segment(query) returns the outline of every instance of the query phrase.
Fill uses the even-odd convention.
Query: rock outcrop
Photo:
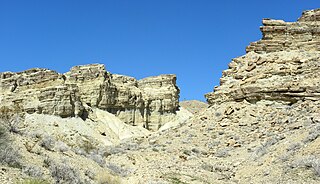
[[[0,104],[5,105],[12,106],[13,104],[18,105],[27,113],[35,113],[53,115],[64,117],[71,117],[76,116],[86,118],[90,112],[90,108],[96,108],[105,110],[117,116],[127,124],[142,126],[151,130],[156,130],[165,123],[173,119],[179,106],[179,90],[176,84],[176,75],[163,75],[137,80],[131,77],[121,75],[111,74],[107,72],[104,65],[98,64],[91,64],[93,65],[75,66],[68,73],[61,74],[51,70],[37,68],[17,73],[9,72],[0,73]]]
[[[113,155],[107,158],[109,162],[116,163],[126,168],[134,168],[135,172],[128,181],[139,179],[139,183],[164,183],[169,182],[190,183],[320,183],[320,158],[320,130],[320,95],[319,84],[320,64],[320,52],[314,41],[320,38],[316,33],[320,10],[306,11],[297,23],[285,23],[284,21],[264,20],[264,24],[273,28],[262,28],[263,31],[270,29],[256,47],[249,47],[247,55],[234,59],[229,65],[229,69],[223,72],[220,86],[215,88],[214,92],[206,95],[210,107],[196,115],[177,128],[159,132],[148,137],[148,140],[140,141],[143,148],[150,148],[131,152],[126,155]],[[285,29],[290,31],[286,32],[276,26],[287,25]],[[286,36],[291,44],[285,45],[280,44],[286,41]],[[312,34],[311,41],[305,38]],[[139,159],[146,156],[149,160]],[[130,162],[127,157],[134,161]],[[277,43],[272,45],[266,43]]]
[[[10,142],[23,156],[23,169],[13,169],[6,166],[0,168],[0,183],[21,183],[13,180],[34,177],[48,179],[49,183],[178,183],[234,183],[238,184],[257,183],[305,183],[320,184],[320,108],[319,89],[320,53],[312,40],[306,41],[304,46],[295,47],[301,43],[301,38],[309,34],[312,29],[306,29],[305,33],[291,37],[291,45],[270,45],[254,48],[245,55],[235,59],[229,65],[229,69],[223,72],[220,86],[215,88],[215,92],[206,95],[211,106],[195,101],[181,102],[179,111],[176,111],[179,91],[175,84],[175,75],[165,75],[138,80],[130,77],[107,73],[103,65],[93,65],[73,67],[67,74],[60,74],[46,69],[34,69],[19,73],[6,72],[1,74],[0,87],[0,105],[20,105],[23,110],[29,112],[19,124],[18,118],[5,108],[1,110],[0,125],[10,121],[11,135],[16,141]],[[320,10],[306,11],[297,23],[285,23],[281,21],[266,20],[274,26],[281,24],[295,25],[297,29],[304,25],[317,26]],[[280,43],[289,33],[274,31],[267,33]],[[12,164],[12,156],[8,159],[0,159],[1,163]],[[162,126],[159,130],[152,133],[140,126],[152,129]],[[10,149],[0,149],[5,156],[10,156]],[[162,127],[163,121],[168,121],[173,114],[177,115]],[[73,118],[63,118],[45,114],[59,115],[63,117],[80,116]],[[134,127],[123,123],[120,119],[132,125],[141,125]],[[317,39],[317,34],[312,33],[313,39]],[[265,37],[258,43],[264,43]],[[79,117],[86,118],[85,122]]]
[[[248,53],[244,56],[233,59],[229,65],[229,69],[225,70],[221,79],[219,87],[215,87],[214,92],[206,95],[209,104],[219,103],[229,101],[241,101],[245,100],[254,103],[261,100],[276,101],[283,103],[291,104],[301,100],[318,100],[320,97],[319,83],[320,66],[319,62],[320,58],[320,49],[319,45],[320,37],[320,9],[304,12],[301,18],[296,22],[289,23],[279,20],[264,19],[261,29],[263,36],[262,40],[252,43],[246,49]]]

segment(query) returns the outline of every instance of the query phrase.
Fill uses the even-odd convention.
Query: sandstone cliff
[[[174,118],[176,111],[178,110],[179,90],[176,84],[176,75],[164,75],[137,80],[131,77],[107,73],[104,65],[98,64],[91,64],[93,65],[75,66],[68,73],[61,74],[51,70],[37,68],[17,73],[9,72],[0,73],[0,104],[10,106],[14,104],[18,105],[27,113],[35,113],[53,115],[64,117],[71,117],[78,116],[85,119],[91,111],[86,107],[102,109],[112,113],[128,124],[142,126],[151,130],[156,130],[164,124]]]
[[[316,41],[320,39],[318,32],[320,10],[305,11],[298,22],[288,23],[278,20],[264,19],[262,28],[263,36],[262,40],[251,44],[247,49],[247,54],[232,60],[228,69],[224,71],[221,80],[221,85],[215,88],[213,92],[206,95],[210,107],[189,120],[184,124],[176,128],[154,134],[146,139],[141,140],[140,146],[147,149],[129,152],[125,155],[112,155],[107,158],[108,162],[117,163],[127,168],[135,168],[135,174],[130,176],[126,181],[137,181],[136,183],[160,182],[177,183],[307,183],[320,183],[320,176],[320,132],[320,100],[319,96],[320,52]],[[148,160],[141,158],[146,156]]]
[[[220,81],[220,86],[214,88],[214,92],[206,95],[209,104],[221,103],[228,101],[240,101],[245,100],[254,103],[258,101],[265,100],[278,101],[284,103],[292,104],[300,100],[318,100],[320,96],[319,83],[320,72],[319,68],[320,50],[319,44],[320,38],[320,10],[305,11],[300,19],[296,22],[292,22],[288,23],[281,20],[264,19],[261,29],[263,36],[262,40],[252,43],[246,49],[248,53],[246,55],[233,59],[229,65],[229,69],[223,71],[223,75]]]

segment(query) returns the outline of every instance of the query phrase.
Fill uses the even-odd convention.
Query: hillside
[[[178,103],[179,92],[174,75],[163,75],[139,80],[129,77],[108,73],[102,65],[77,66],[65,74],[43,69],[36,69],[17,73],[7,72],[1,73],[0,89],[1,119],[0,137],[1,159],[0,183],[8,183],[25,182],[29,179],[51,183],[146,183],[150,184],[161,183],[285,183],[320,183],[320,62],[320,9],[303,12],[297,22],[286,22],[281,20],[263,19],[262,39],[249,45],[246,54],[231,61],[228,69],[224,71],[219,86],[215,87],[213,92],[206,94],[208,104],[196,101],[187,101]]]

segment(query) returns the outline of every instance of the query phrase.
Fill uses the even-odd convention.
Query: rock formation
[[[210,93],[205,96],[210,104],[219,103],[229,101],[240,101],[245,100],[253,103],[258,101],[265,100],[277,101],[290,104],[297,102],[299,100],[318,100],[320,96],[319,84],[320,68],[319,62],[320,58],[320,49],[319,45],[320,37],[320,10],[305,11],[300,19],[296,22],[289,23],[279,20],[264,19],[261,29],[263,36],[262,40],[250,44],[245,51],[249,52],[244,56],[233,59],[229,65],[229,69],[223,71],[223,76],[220,80],[220,86],[214,88],[214,93]]]
[[[185,123],[177,128],[151,135],[141,145],[146,150],[132,151],[126,155],[113,155],[107,158],[109,162],[116,163],[127,168],[134,168],[135,172],[129,180],[138,179],[140,183],[194,183],[320,183],[320,117],[320,87],[320,52],[317,41],[320,37],[317,30],[320,25],[320,10],[311,10],[303,13],[302,17],[296,23],[285,23],[285,21],[265,19],[262,28],[263,36],[262,40],[251,44],[247,49],[247,54],[235,59],[229,64],[229,68],[223,72],[219,87],[215,87],[214,92],[206,95],[210,107]],[[140,159],[147,156],[149,160]],[[128,156],[133,162],[128,161]]]
[[[89,110],[85,107],[98,108],[112,113],[128,124],[142,126],[151,130],[156,130],[166,122],[170,121],[175,115],[178,108],[179,90],[176,84],[176,75],[163,75],[137,80],[131,77],[121,75],[111,74],[107,72],[104,65],[98,64],[79,66],[72,67],[70,71],[64,74],[60,74],[52,70],[36,68],[17,73],[9,72],[0,73],[0,104],[11,106],[14,104],[19,105],[26,113],[35,113],[53,115],[64,117],[69,117],[78,116],[84,118],[88,116]]]
[[[20,105],[24,111],[28,112],[23,122],[14,128],[10,135],[16,139],[13,145],[23,154],[24,168],[15,170],[6,166],[0,168],[0,183],[18,183],[11,178],[43,178],[52,183],[135,183],[229,183],[241,184],[254,183],[320,183],[320,101],[319,96],[320,52],[315,41],[320,38],[316,30],[320,22],[320,10],[305,11],[298,22],[292,23],[276,20],[264,19],[262,28],[263,36],[262,40],[251,44],[247,49],[248,53],[232,61],[223,73],[220,86],[206,96],[210,106],[195,101],[181,102],[182,107],[178,112],[178,89],[175,84],[175,75],[165,75],[138,80],[130,77],[107,73],[103,65],[76,66],[64,75],[46,69],[34,69],[18,73],[6,72],[1,74],[0,105]],[[165,121],[170,121],[153,133],[141,127],[156,129]],[[9,155],[6,149],[0,149],[0,156]],[[11,160],[0,159],[5,164],[12,164]],[[123,123],[119,118],[132,125],[140,125],[135,127]],[[62,118],[60,117],[80,116],[75,118]],[[86,118],[85,122],[78,117]],[[112,182],[112,178],[119,179]],[[170,117],[176,113],[175,118]]]

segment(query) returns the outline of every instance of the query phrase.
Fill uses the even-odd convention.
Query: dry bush
[[[10,144],[9,144],[11,141],[8,135],[7,129],[1,124],[0,125],[0,163],[8,166],[13,167],[21,168],[21,157],[18,151]]]
[[[310,130],[308,136],[303,140],[304,144],[305,142],[306,144],[311,142],[315,140],[319,137],[320,137],[320,126],[319,124]]]
[[[6,128],[0,124],[0,147],[2,147],[2,146],[7,144],[9,138],[8,137]]]
[[[61,152],[66,152],[70,149],[68,145],[61,141],[57,141],[56,144],[56,149]]]
[[[90,153],[92,154],[87,155],[87,159],[88,158],[94,161],[102,167],[106,167],[105,166],[106,163],[104,158],[103,155],[95,153]]]
[[[22,167],[21,159],[21,155],[19,154],[18,150],[14,148],[10,145],[4,145],[0,147],[0,163],[3,164],[7,165],[11,167],[20,168]]]
[[[34,165],[27,165],[23,167],[22,170],[23,172],[29,176],[35,178],[33,179],[38,179],[40,180],[43,176],[44,174],[42,168],[39,167]]]
[[[300,167],[311,168],[314,172],[316,176],[320,177],[320,159],[315,156],[311,155],[312,156],[307,156],[301,159],[294,161],[291,165],[292,168]]]
[[[47,150],[51,151],[53,150],[55,146],[55,142],[56,142],[54,138],[48,135],[45,135],[42,139],[40,143],[40,146],[46,149]]]
[[[113,171],[111,172],[122,177],[127,177],[131,172],[130,170],[123,168],[115,164],[111,163],[110,163],[106,166],[109,170]]]
[[[44,161],[45,166],[49,168],[52,177],[55,181],[56,184],[81,184],[85,183],[80,176],[80,174],[78,170],[70,165],[68,163],[66,160],[62,161],[59,163],[49,158],[46,158]]]

